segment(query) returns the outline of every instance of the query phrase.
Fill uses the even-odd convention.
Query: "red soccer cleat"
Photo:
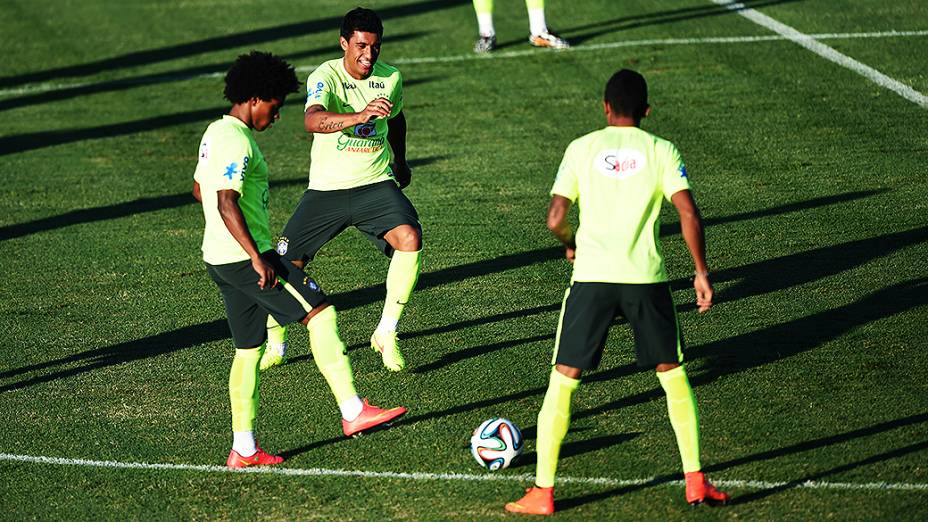
[[[705,502],[710,505],[724,505],[730,500],[730,496],[726,493],[722,492],[717,489],[709,482],[701,471],[685,473],[686,493],[686,501],[692,505],[697,505]]]
[[[366,398],[363,401],[363,407],[361,412],[355,420],[351,421],[342,420],[343,431],[345,435],[349,437],[358,433],[394,420],[407,412],[406,408],[401,406],[385,410],[369,404]]]
[[[231,451],[225,465],[230,468],[244,468],[259,465],[276,465],[281,463],[285,460],[282,457],[271,455],[267,453],[259,447],[254,455],[248,457],[244,457],[234,450]]]
[[[553,487],[543,488],[535,486],[526,490],[526,494],[520,499],[514,502],[510,502],[505,505],[506,511],[514,513],[538,515],[552,515],[554,512],[554,506]]]

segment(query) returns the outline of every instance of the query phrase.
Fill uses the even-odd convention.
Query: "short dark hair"
[[[340,32],[341,35],[347,42],[355,31],[374,33],[382,38],[383,34],[383,25],[379,16],[372,10],[360,7],[358,7],[346,13],[343,19]]]
[[[604,99],[611,107],[615,114],[634,118],[636,121],[640,121],[645,115],[648,108],[647,84],[643,76],[637,72],[627,69],[622,69],[613,74],[605,86]]]
[[[299,91],[300,83],[296,75],[294,67],[279,57],[272,54],[253,50],[248,54],[240,55],[226,73],[224,95],[227,100],[234,104],[242,103],[254,97],[267,101],[274,99],[283,99],[290,93]]]

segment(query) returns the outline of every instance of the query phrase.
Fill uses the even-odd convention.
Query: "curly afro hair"
[[[248,54],[244,54],[239,56],[226,74],[224,94],[225,98],[234,104],[242,103],[254,97],[267,101],[274,99],[283,99],[290,93],[297,92],[300,87],[294,67],[279,57],[272,54],[253,50]]]

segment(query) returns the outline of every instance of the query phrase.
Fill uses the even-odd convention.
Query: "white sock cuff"
[[[356,419],[360,414],[363,408],[363,404],[360,398],[356,394],[354,397],[338,404],[343,419],[350,422]]]

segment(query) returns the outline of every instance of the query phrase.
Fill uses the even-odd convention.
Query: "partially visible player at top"
[[[569,428],[571,397],[580,384],[581,371],[598,368],[610,326],[617,313],[624,316],[633,330],[638,366],[653,368],[666,395],[670,420],[681,456],[686,485],[685,498],[690,503],[724,504],[730,497],[711,485],[701,471],[697,404],[682,363],[682,340],[659,242],[659,213],[664,198],[672,203],[680,216],[682,234],[695,266],[694,285],[699,313],[712,307],[713,288],[710,281],[702,226],[681,155],[672,143],[640,129],[640,120],[650,113],[645,79],[636,72],[623,69],[614,74],[606,85],[603,105],[608,125],[573,141],[567,148],[552,189],[547,226],[566,247],[566,256],[574,265],[571,283],[565,295],[556,337],[549,383],[537,421],[537,461],[535,485],[520,499],[505,505],[507,512],[546,515],[554,513],[553,493],[560,446]],[[566,217],[573,202],[579,206],[579,226],[575,236]]]
[[[254,51],[238,57],[225,77],[225,97],[233,104],[228,114],[209,125],[201,140],[193,187],[194,197],[202,203],[205,222],[202,250],[207,272],[220,289],[236,350],[229,376],[229,393],[232,415],[233,443],[226,465],[233,468],[279,464],[283,459],[265,452],[256,444],[255,431],[259,399],[259,361],[265,348],[265,325],[270,315],[280,324],[299,322],[307,326],[314,359],[334,394],[341,410],[343,432],[348,436],[384,423],[406,412],[402,407],[385,410],[370,405],[358,397],[354,387],[351,367],[338,331],[335,309],[316,282],[291,264],[283,262],[273,248],[268,222],[269,193],[268,182],[268,165],[253,136],[253,131],[263,132],[279,119],[279,112],[288,94],[299,90],[299,84],[292,66],[272,54]]]
[[[526,6],[528,11],[530,30],[529,42],[532,46],[559,49],[569,48],[569,43],[549,30],[546,23],[544,4],[544,0],[526,0]],[[490,52],[496,48],[496,34],[493,19],[494,0],[473,0],[474,7],[478,23],[479,37],[474,46],[474,52],[479,53]]]
[[[344,15],[339,41],[344,53],[342,57],[325,62],[308,76],[304,128],[313,135],[308,186],[277,245],[279,255],[301,267],[315,256],[319,249],[349,226],[357,228],[380,250],[391,259],[386,278],[386,297],[381,318],[370,340],[372,348],[381,354],[383,363],[391,371],[403,370],[406,363],[398,345],[397,332],[398,324],[419,276],[422,241],[418,213],[402,191],[411,182],[411,171],[406,159],[406,126],[402,77],[399,70],[378,60],[383,32],[382,22],[373,10],[357,8]],[[276,356],[264,366],[281,362],[282,357]]]

